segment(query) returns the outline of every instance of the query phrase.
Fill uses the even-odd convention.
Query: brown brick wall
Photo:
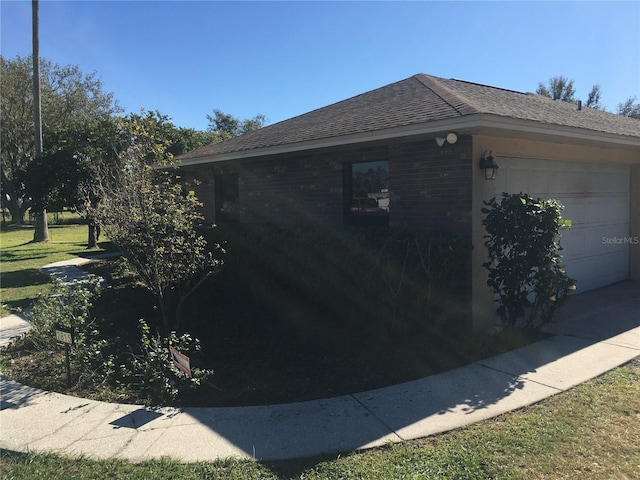
[[[410,228],[424,227],[471,235],[472,176],[471,137],[462,137],[453,145],[446,144],[439,148],[433,140],[416,143],[395,145],[391,147],[390,166],[391,226]]]
[[[344,163],[389,159],[390,179],[390,225],[403,228],[432,228],[467,234],[471,234],[471,137],[460,136],[456,144],[438,147],[432,139],[423,141],[344,150],[329,150],[313,154],[250,159],[187,167],[183,169],[185,178],[198,178],[201,183],[196,192],[205,206],[203,210],[208,222],[215,222],[215,197],[214,174],[237,173],[239,178],[240,220],[246,222],[270,222],[283,224],[304,223],[320,223],[341,224],[344,217],[343,180]]]
[[[267,222],[283,224],[308,223],[340,223],[342,216],[342,167],[340,162],[335,160],[331,155],[313,155],[297,157],[283,157],[246,161],[239,170],[240,182],[240,194],[242,205],[242,221],[253,222]]]

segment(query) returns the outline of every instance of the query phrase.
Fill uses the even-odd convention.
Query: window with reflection
[[[359,225],[381,226],[388,225],[390,205],[389,198],[389,161],[379,161],[348,164],[345,178],[345,199],[348,204],[347,221],[352,224]]]
[[[239,215],[240,211],[239,204],[239,199],[238,174],[214,175],[215,202],[216,214],[216,223],[234,222],[239,221]]]

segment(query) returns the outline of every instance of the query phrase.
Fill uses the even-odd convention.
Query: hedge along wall
[[[467,328],[470,324],[468,298],[470,243],[467,236],[427,231],[407,231],[358,227],[298,226],[281,226],[269,224],[239,224],[205,230],[209,240],[224,244],[224,270],[219,280],[250,291],[255,301],[276,309],[282,320],[307,324],[312,329],[335,328],[367,335],[412,334],[446,326],[456,329]]]

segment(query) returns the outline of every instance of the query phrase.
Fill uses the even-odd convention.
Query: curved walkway
[[[156,408],[100,402],[29,388],[0,375],[0,448],[16,451],[57,452],[100,459],[115,457],[133,461],[169,457],[186,462],[207,461],[229,457],[277,460],[353,451],[423,437],[457,428],[534,403],[595,377],[640,355],[640,283],[626,282],[575,296],[559,316],[557,323],[546,329],[555,336],[532,345],[441,374],[386,388],[329,399],[272,406],[200,408]],[[67,264],[62,270],[70,277],[77,267]],[[5,318],[0,329],[5,330]]]

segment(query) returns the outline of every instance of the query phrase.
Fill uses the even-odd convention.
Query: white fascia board
[[[481,128],[505,131],[548,138],[553,137],[557,139],[584,141],[594,143],[613,145],[624,147],[635,147],[640,148],[640,137],[635,137],[620,135],[574,127],[543,123],[535,121],[518,119],[508,119],[504,117],[485,115],[481,115],[477,127]]]
[[[535,136],[554,137],[558,139],[585,141],[627,147],[640,147],[640,137],[629,137],[573,127],[546,124],[535,121],[515,119],[486,114],[478,114],[437,121],[398,127],[388,129],[296,143],[266,147],[197,158],[190,158],[178,163],[178,167],[258,157],[291,153],[377,141],[438,134],[444,134],[453,131],[459,134],[464,133],[482,133],[482,131],[502,131]]]

